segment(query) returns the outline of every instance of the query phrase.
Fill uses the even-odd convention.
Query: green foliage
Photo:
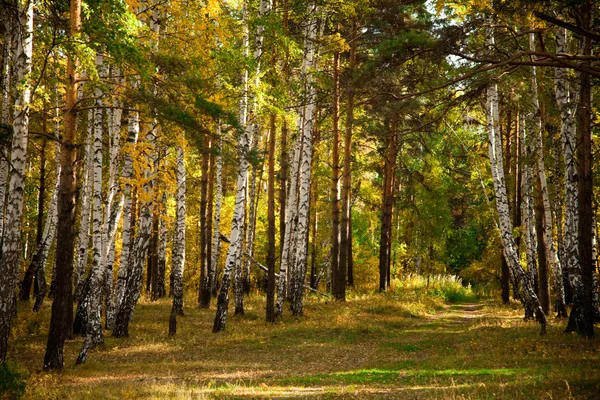
[[[14,362],[6,361],[0,365],[0,399],[19,399],[25,394],[27,375],[21,370],[17,366]]]
[[[399,295],[410,291],[419,296],[430,296],[441,299],[444,303],[463,303],[476,302],[478,298],[475,292],[470,285],[464,286],[461,278],[453,275],[429,275],[425,276],[421,275],[412,274],[403,276],[399,279],[394,280],[391,284],[392,291]]]

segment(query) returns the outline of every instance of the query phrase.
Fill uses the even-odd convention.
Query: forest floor
[[[541,399],[600,398],[600,341],[563,333],[566,321],[550,318],[547,336],[540,337],[538,324],[522,321],[519,304],[503,306],[491,300],[449,304],[438,297],[406,292],[401,293],[353,295],[343,305],[311,294],[306,300],[304,318],[286,317],[274,326],[264,323],[264,297],[252,296],[246,300],[245,317],[229,316],[226,332],[211,334],[215,308],[201,310],[190,300],[184,317],[178,318],[178,334],[173,339],[167,336],[170,299],[151,302],[142,299],[136,311],[129,338],[116,339],[107,334],[105,345],[90,353],[85,365],[74,365],[82,339],[68,341],[65,348],[65,367],[62,372],[41,372],[50,308],[48,301],[41,313],[34,315],[22,304],[8,355],[25,374],[27,387],[24,399],[96,399],[281,398],[411,398],[477,399],[484,398]]]

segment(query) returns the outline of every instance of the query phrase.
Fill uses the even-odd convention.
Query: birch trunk
[[[2,111],[1,120],[4,125],[9,126],[10,95],[11,91],[11,69],[12,41],[12,23],[11,18],[6,18],[5,23],[5,30],[2,69],[3,67],[2,98]],[[0,145],[0,243],[4,233],[4,225],[6,192],[8,181],[8,150],[4,145]]]
[[[55,145],[55,184],[49,204],[41,241],[32,259],[32,264],[35,264],[32,269],[37,289],[35,304],[32,310],[37,313],[40,309],[46,294],[46,287],[45,270],[50,248],[55,238],[56,226],[58,216],[57,210],[58,187],[60,176],[61,167],[59,162],[60,154],[60,146],[58,140]],[[25,280],[21,291],[29,291],[31,287],[25,287]],[[57,120],[57,129],[56,134],[58,135],[59,124]]]
[[[519,135],[521,143],[521,156],[523,163],[521,167],[522,183],[522,192],[523,196],[521,205],[523,221],[523,234],[525,245],[526,263],[529,273],[530,271],[532,282],[534,278],[534,271],[536,271],[537,250],[537,236],[535,223],[536,219],[534,206],[533,185],[533,175],[531,170],[530,161],[534,153],[531,144],[531,138],[527,137],[524,121],[519,121]]]
[[[172,336],[176,331],[176,315],[183,315],[183,283],[182,281],[185,262],[185,251],[186,229],[185,223],[186,215],[186,179],[185,172],[184,153],[181,145],[177,150],[176,178],[177,180],[175,236],[174,240],[172,260],[172,271],[173,277],[171,290],[173,295],[173,302],[170,319],[169,332]]]
[[[489,153],[496,200],[496,206],[499,218],[500,231],[504,254],[515,279],[522,289],[526,308],[533,310],[536,320],[541,324],[541,335],[546,334],[546,319],[537,296],[534,291],[529,276],[525,274],[520,264],[514,241],[512,225],[509,211],[503,163],[501,139],[499,129],[498,91],[496,82],[491,82],[488,86],[486,93],[487,102],[486,106],[489,144]],[[487,20],[489,24],[486,30],[486,45],[490,50],[494,45],[494,38],[491,18]]]
[[[145,169],[144,177],[146,181],[139,196],[141,202],[138,232],[134,242],[131,257],[131,269],[127,275],[122,299],[117,310],[116,318],[112,333],[113,337],[124,337],[129,335],[128,327],[132,319],[135,308],[140,295],[142,286],[144,265],[147,257],[152,229],[153,211],[152,197],[153,193],[153,180],[149,170],[155,166],[156,157],[155,148],[157,127],[156,123],[146,136],[146,140],[148,148],[146,158],[147,165]]]
[[[310,21],[307,27],[304,49],[303,70],[307,87],[306,110],[302,127],[302,139],[304,144],[302,148],[302,162],[300,172],[300,187],[298,209],[298,218],[295,249],[296,253],[295,261],[296,265],[292,290],[292,315],[303,316],[303,306],[304,284],[307,266],[307,246],[309,219],[311,168],[313,144],[312,139],[315,122],[316,94],[315,81],[312,70],[316,66],[315,45],[318,27],[316,14],[318,6],[313,2],[309,7]]]
[[[89,236],[90,230],[90,222],[92,203],[90,199],[92,188],[92,177],[93,153],[91,145],[93,134],[94,111],[91,108],[88,112],[88,131],[86,137],[84,156],[84,164],[82,168],[83,175],[82,179],[81,208],[81,212],[78,239],[78,246],[76,256],[76,261],[74,274],[75,300],[79,300],[82,296],[85,281],[84,276],[88,259]]]
[[[561,265],[558,259],[556,249],[553,238],[553,231],[552,210],[548,192],[548,188],[545,170],[543,148],[543,137],[542,133],[543,129],[537,83],[537,71],[535,65],[531,69],[531,79],[533,110],[536,134],[537,139],[536,144],[537,168],[541,187],[541,191],[544,209],[544,238],[546,257],[552,271],[554,278],[556,301],[557,317],[561,318],[567,316],[564,298],[564,288],[562,282],[562,276]],[[534,34],[530,34],[530,50],[535,51]]]
[[[300,162],[300,156],[302,149],[302,138],[298,137],[296,143],[292,161],[290,167],[290,172],[288,196],[286,200],[285,221],[285,228],[284,241],[282,245],[282,251],[277,292],[277,296],[275,310],[276,317],[281,317],[283,314],[283,303],[286,296],[286,287],[288,284],[288,265],[289,265],[291,249],[294,241],[293,236],[298,208],[297,183],[298,170]]]
[[[119,310],[125,291],[126,283],[130,268],[131,262],[130,256],[132,229],[131,224],[132,218],[132,186],[130,182],[133,177],[133,162],[131,154],[133,151],[138,139],[140,128],[140,119],[138,111],[130,111],[128,118],[128,137],[127,146],[124,152],[122,174],[124,182],[124,199],[123,216],[122,241],[120,263],[118,274],[115,297],[115,310]],[[112,327],[114,324],[114,316],[111,322]],[[134,83],[134,89],[138,84]]]
[[[243,288],[241,264],[240,256],[243,245],[243,236],[244,228],[248,162],[246,158],[250,147],[251,136],[253,131],[252,125],[249,121],[248,116],[248,103],[249,99],[248,86],[249,71],[246,68],[242,74],[242,94],[239,105],[239,121],[245,132],[238,138],[238,149],[239,159],[236,199],[234,213],[234,220],[236,219],[235,215],[238,205],[238,197],[242,199],[240,206],[244,209],[237,215],[242,217],[238,221],[239,247],[236,242],[235,253],[232,254],[232,272],[234,276],[233,288],[235,300],[235,314],[239,313],[243,314]],[[224,329],[226,320],[227,309],[227,304],[225,304],[225,312],[221,311],[221,317],[219,317],[219,304],[222,303],[221,296],[225,283],[225,275],[227,272],[229,255],[233,246],[233,226],[230,241],[230,245],[224,269],[220,292],[218,299],[218,306],[217,315],[213,329],[213,333]],[[248,0],[245,0],[243,4],[243,37],[242,41],[243,51],[243,56],[248,59],[249,51],[248,8]],[[241,187],[242,182],[240,175],[243,174],[243,184]],[[238,192],[243,186],[243,193]]]
[[[165,276],[166,272],[166,262],[167,240],[167,222],[165,218],[166,212],[166,193],[163,192],[163,194],[161,198],[160,207],[162,217],[159,222],[159,233],[158,256],[158,263],[157,267],[158,277],[157,285],[158,289],[157,296],[161,298],[166,296]]]
[[[217,305],[217,310],[214,322],[213,332],[219,332],[225,328],[227,316],[229,298],[228,294],[231,280],[231,276],[242,245],[242,236],[245,211],[244,203],[245,199],[248,168],[248,163],[247,156],[248,152],[249,132],[247,128],[239,134],[238,144],[239,162],[237,175],[235,203],[230,238],[230,244],[227,255]],[[243,293],[236,293],[236,296],[243,296]],[[241,287],[236,288],[241,292]]]
[[[571,85],[568,75],[568,71],[564,68],[556,68],[555,73],[555,95],[561,118],[561,136],[563,149],[565,210],[563,235],[564,239],[565,266],[573,293],[573,304],[581,304],[583,293],[583,284],[581,278],[581,267],[579,259],[578,241],[577,237],[578,231],[578,179],[575,161],[576,135],[576,123],[575,118],[576,106],[572,100]],[[558,28],[556,33],[557,53],[567,53],[569,49],[567,31],[563,28]]]
[[[222,171],[223,167],[222,152],[222,144],[220,123],[218,121],[217,126],[217,150],[216,161],[215,184],[216,188],[214,216],[213,222],[212,241],[211,268],[209,272],[209,279],[211,287],[211,293],[216,296],[217,286],[217,274],[220,249],[220,225],[222,196]]]
[[[105,323],[108,330],[111,326],[114,319],[115,305],[115,301],[112,294],[113,290],[113,269],[115,253],[115,239],[119,220],[122,213],[125,199],[123,193],[117,202],[116,200],[119,190],[118,171],[119,173],[119,161],[121,146],[121,133],[122,105],[120,100],[116,99],[113,103],[114,108],[107,110],[108,118],[109,138],[110,142],[109,149],[109,164],[108,195],[105,206],[103,234],[103,254],[102,252],[105,274],[103,281],[103,292],[102,296],[105,302],[105,310],[106,316]],[[111,73],[112,78],[116,78],[116,84],[122,83],[122,79],[118,77],[120,74],[120,69],[112,68]]]
[[[31,97],[31,85],[30,78],[32,67],[33,33],[33,17],[34,1],[27,1],[23,4],[19,1],[18,22],[13,30],[16,49],[14,60],[14,66],[17,88],[13,118],[13,134],[11,156],[11,166],[5,225],[6,229],[2,245],[2,254],[0,260],[0,364],[6,360],[12,317],[16,309],[15,294],[20,256],[21,223],[23,210],[23,202],[25,190],[25,173],[27,150],[27,143],[29,124],[29,109]]]
[[[203,150],[201,166],[202,175],[200,185],[200,270],[201,274],[199,291],[198,296],[198,301],[200,308],[209,308],[211,296],[207,257],[207,245],[210,234],[207,229],[207,217],[206,212],[207,208],[208,188],[209,156],[209,142],[208,135],[205,134],[203,140]]]
[[[89,277],[88,291],[85,292],[79,304],[87,309],[87,320],[82,322],[86,324],[84,341],[76,363],[80,364],[86,361],[88,351],[97,345],[104,342],[103,331],[101,321],[101,305],[103,282],[105,274],[105,266],[103,258],[104,245],[103,218],[102,183],[103,173],[102,169],[103,157],[103,148],[102,144],[103,134],[103,91],[98,86],[94,92],[96,99],[96,106],[94,118],[93,163],[93,206],[92,229],[92,267]],[[103,56],[99,51],[96,55],[96,65],[100,78],[104,77]]]

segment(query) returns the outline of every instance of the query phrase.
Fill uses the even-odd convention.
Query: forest
[[[598,235],[600,108],[600,0],[0,0],[1,86],[0,157],[0,399],[109,398],[113,399],[264,398],[515,398],[598,398],[600,391],[600,348],[594,332],[600,322]]]

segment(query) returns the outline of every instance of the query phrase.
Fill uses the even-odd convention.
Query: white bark
[[[173,278],[171,291],[173,295],[173,311],[178,315],[183,315],[183,274],[185,263],[186,220],[186,181],[184,155],[183,149],[180,145],[177,150],[176,178],[177,180],[176,205],[176,212],[175,235],[173,244],[172,263],[172,270]]]
[[[243,129],[238,135],[238,165],[235,202],[230,237],[230,244],[226,258],[217,304],[217,309],[212,332],[218,332],[225,329],[227,317],[229,299],[228,295],[232,273],[235,273],[234,289],[236,301],[236,311],[243,310],[243,294],[240,256],[242,252],[243,240],[243,229],[245,214],[246,189],[248,177],[248,154],[253,125],[249,123],[247,114],[248,106],[248,71],[246,68],[242,75],[242,94],[239,106],[239,121]],[[248,4],[247,0],[243,3],[243,24],[244,28],[243,45],[244,56],[248,56],[248,45],[247,10]]]
[[[288,283],[290,259],[290,254],[293,253],[292,247],[295,242],[296,218],[298,211],[298,177],[302,147],[302,137],[300,134],[297,139],[294,151],[290,161],[290,169],[289,188],[287,192],[288,196],[286,200],[284,242],[282,245],[282,252],[278,284],[277,289],[276,310],[275,312],[277,317],[283,316],[283,303],[286,297]],[[300,121],[299,126],[303,126]]]
[[[209,271],[209,279],[212,293],[216,292],[218,264],[221,240],[220,239],[220,222],[221,214],[222,194],[223,190],[222,185],[222,172],[223,168],[222,149],[221,128],[219,122],[217,125],[217,150],[216,161],[215,184],[216,188],[215,201],[215,206],[213,220],[213,226],[211,254],[211,271]]]
[[[307,97],[305,103],[305,114],[302,126],[302,157],[300,175],[300,188],[298,208],[298,218],[295,250],[296,254],[295,259],[296,267],[293,275],[292,296],[292,311],[294,315],[303,315],[303,299],[305,278],[307,266],[307,244],[310,213],[309,214],[312,153],[312,139],[315,122],[316,96],[315,81],[312,70],[316,67],[315,46],[318,26],[316,16],[317,9],[316,2],[313,2],[309,9],[310,21],[306,29],[302,70],[306,84]]]
[[[130,259],[131,265],[124,283],[124,288],[122,297],[117,309],[115,324],[113,330],[113,337],[119,337],[128,336],[128,327],[133,317],[136,305],[140,295],[143,277],[144,266],[146,262],[151,233],[153,209],[153,178],[150,173],[156,166],[156,140],[158,131],[158,127],[155,123],[153,127],[146,135],[147,152],[145,158],[147,163],[144,174],[144,178],[146,182],[140,190],[138,197],[140,202],[140,215],[138,223],[138,228],[133,247]]]
[[[166,262],[167,250],[167,224],[166,215],[167,199],[166,194],[164,191],[161,198],[160,211],[160,219],[158,251],[158,285],[161,297],[166,296],[165,287]]]
[[[0,261],[0,363],[5,360],[12,315],[15,310],[15,290],[19,272],[18,268],[21,252],[21,224],[23,209],[28,130],[29,126],[29,109],[31,97],[31,85],[30,78],[32,67],[33,33],[33,19],[34,1],[28,1],[19,4],[17,28],[13,29],[16,48],[14,59],[14,68],[17,87],[13,118],[13,138],[12,142],[10,179],[5,220],[6,231],[2,245],[2,257]]]
[[[90,199],[92,188],[92,171],[93,153],[91,145],[93,131],[94,111],[90,109],[88,112],[88,131],[86,137],[84,163],[82,170],[83,171],[81,201],[81,211],[76,258],[74,273],[75,299],[77,300],[81,297],[85,280],[84,278],[88,257],[90,225],[91,209],[92,203]]]
[[[2,106],[1,122],[8,126],[9,122],[10,96],[11,86],[11,72],[10,63],[12,43],[11,26],[11,19],[7,18],[5,22],[5,27],[4,48],[3,59]],[[3,236],[4,230],[4,217],[6,194],[6,188],[8,181],[8,152],[5,146],[1,145],[0,148],[0,240]]]
[[[533,154],[530,137],[526,137],[524,122],[521,118],[519,125],[519,138],[521,145],[521,159],[523,163],[521,170],[521,180],[523,201],[521,205],[523,226],[523,236],[525,244],[526,254],[526,262],[528,270],[532,276],[533,281],[537,263],[537,238],[535,224],[535,215],[533,191],[533,176],[530,164],[530,159]]]
[[[244,130],[238,142],[239,165],[238,170],[238,174],[243,173],[243,183],[244,193],[241,195],[243,208],[246,201],[248,161],[247,156],[251,145],[254,121],[250,121],[248,116],[249,104],[249,99],[248,84],[249,72],[247,68],[242,72],[242,94],[239,105],[239,121]],[[239,222],[239,247],[235,247],[236,254],[233,257],[234,262],[233,267],[234,280],[233,285],[235,300],[235,312],[243,314],[243,281],[241,253],[242,253],[245,212],[245,208],[241,213],[241,219]],[[242,41],[243,51],[243,55],[246,59],[249,54],[248,10],[248,0],[244,0],[242,14],[243,12],[243,36]],[[227,309],[219,318],[224,328],[226,319]],[[239,191],[241,182],[240,178],[238,175],[237,189]],[[226,263],[224,275],[227,269],[227,261]],[[223,283],[220,290],[223,291]],[[236,197],[236,208],[238,206]],[[218,321],[215,320],[215,327]],[[233,244],[232,239],[230,249]],[[233,237],[233,230],[231,234]]]
[[[546,327],[546,319],[528,275],[524,271],[520,264],[512,231],[513,231],[509,210],[503,163],[501,139],[499,127],[498,90],[496,82],[490,82],[486,92],[486,107],[490,162],[496,200],[496,207],[499,218],[500,231],[504,254],[515,279],[519,284],[523,292],[525,306],[534,313],[537,320],[541,325],[541,333],[545,335]],[[488,26],[486,30],[486,45],[490,50],[494,45],[494,39],[491,19],[488,19]]]
[[[575,297],[581,297],[583,290],[583,283],[581,279],[581,267],[579,261],[578,238],[578,177],[575,162],[576,134],[576,123],[575,119],[576,107],[573,101],[573,95],[567,69],[558,67],[555,71],[555,91],[557,104],[560,111],[561,121],[561,136],[563,149],[564,171],[564,188],[565,204],[564,227],[563,233],[564,237],[564,250],[566,257],[564,262],[572,289]],[[569,49],[566,29],[558,28],[556,33],[557,53],[567,53]]]
[[[130,111],[128,118],[128,138],[127,147],[123,157],[123,165],[122,174],[124,182],[124,199],[123,218],[121,256],[116,289],[115,302],[115,307],[118,310],[122,301],[124,293],[131,262],[130,258],[131,236],[131,214],[133,205],[132,196],[132,186],[130,181],[133,177],[133,162],[131,153],[134,149],[138,139],[140,128],[140,117],[138,111]],[[133,87],[137,87],[136,83]]]
[[[531,69],[531,79],[533,111],[533,118],[535,126],[536,136],[536,143],[537,169],[539,177],[544,210],[544,242],[547,261],[553,273],[554,279],[557,308],[560,314],[565,310],[565,301],[561,265],[558,259],[555,244],[553,238],[553,232],[552,209],[549,196],[544,162],[542,130],[543,131],[537,81],[537,71],[535,65]],[[530,50],[535,51],[534,37],[533,33],[529,35],[530,41]]]
[[[102,296],[105,300],[106,304],[106,327],[110,328],[114,319],[115,305],[114,297],[112,296],[113,288],[113,270],[115,251],[115,240],[118,223],[123,209],[124,201],[124,195],[121,195],[119,201],[115,202],[119,188],[118,176],[121,132],[121,122],[122,114],[121,101],[116,98],[113,103],[114,107],[107,110],[108,127],[109,137],[109,166],[108,193],[104,209],[102,262],[105,273],[103,280],[103,292]],[[113,67],[111,73],[113,77],[118,76],[121,72]],[[118,77],[116,84],[122,80]]]
[[[102,181],[103,175],[102,167],[103,157],[102,147],[103,129],[103,90],[97,86],[94,91],[96,99],[96,106],[94,120],[93,159],[93,207],[92,230],[92,267],[89,277],[89,290],[85,292],[81,300],[87,308],[87,317],[84,342],[76,363],[82,363],[86,361],[88,351],[96,345],[102,343],[104,339],[101,321],[101,305],[103,281],[105,274],[105,262],[103,242],[104,242],[103,221]],[[96,65],[100,78],[104,77],[103,56],[99,51],[96,55]]]

